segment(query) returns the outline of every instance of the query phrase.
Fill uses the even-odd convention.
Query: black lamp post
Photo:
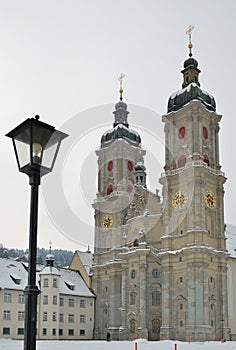
[[[29,177],[29,183],[31,187],[30,220],[29,243],[28,285],[24,289],[25,299],[25,314],[24,337],[24,350],[36,350],[36,333],[37,311],[37,298],[39,290],[36,284],[36,266],[37,244],[38,201],[38,186],[40,185],[41,177],[52,171],[59,149],[62,140],[69,135],[56,130],[53,126],[39,121],[39,115],[34,118],[30,118],[26,120],[6,135],[12,139],[15,153],[20,172],[26,173]]]

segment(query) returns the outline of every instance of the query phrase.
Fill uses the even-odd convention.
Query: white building
[[[37,277],[37,281],[40,292],[38,299],[37,339],[49,339],[54,340],[58,339],[65,340],[93,339],[94,317],[94,308],[95,296],[86,284],[79,271],[73,271],[69,269],[54,267],[54,257],[48,254],[45,267],[38,267]],[[27,264],[8,259],[0,259],[0,314],[1,322],[0,337],[16,339],[23,339],[24,331],[24,289],[27,284]],[[91,251],[86,254],[92,256]]]
[[[229,317],[228,298],[228,262],[233,263],[226,246],[224,211],[224,185],[227,179],[221,169],[219,135],[221,115],[217,113],[214,97],[200,88],[200,71],[197,60],[191,56],[192,43],[189,43],[189,57],[184,61],[182,89],[171,95],[168,101],[167,112],[162,118],[165,138],[165,166],[158,182],[162,185],[162,199],[156,194],[150,192],[146,184],[145,151],[142,147],[141,136],[129,126],[127,105],[123,100],[122,87],[120,91],[120,101],[115,104],[113,127],[103,133],[99,148],[96,152],[98,159],[98,189],[94,203],[95,216],[94,259],[92,285],[97,298],[95,316],[95,339],[104,339],[108,331],[112,338],[119,340],[134,339],[137,335],[152,340],[176,339],[182,341],[202,341],[220,339],[229,339],[235,335],[235,322]],[[146,118],[147,127],[152,128],[148,119]]]

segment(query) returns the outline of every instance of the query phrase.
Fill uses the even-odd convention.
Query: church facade
[[[104,339],[109,331],[112,338],[118,340],[133,339],[138,336],[151,340],[177,339],[183,341],[201,341],[230,338],[230,330],[228,321],[227,270],[228,255],[226,248],[224,213],[224,184],[226,180],[219,161],[219,124],[222,116],[217,114],[215,101],[212,96],[200,88],[198,62],[192,55],[190,44],[190,53],[184,64],[182,89],[169,98],[167,114],[162,116],[165,136],[165,165],[159,181],[162,186],[162,198],[148,190],[146,185],[145,150],[141,147],[141,136],[128,125],[128,106],[123,102],[122,85],[120,91],[120,100],[115,106],[113,127],[102,135],[100,148],[96,152],[98,159],[98,193],[93,205],[95,210],[95,240],[92,287],[96,297],[94,339]]]

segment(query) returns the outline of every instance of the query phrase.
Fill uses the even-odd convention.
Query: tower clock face
[[[215,201],[216,203],[215,199],[214,194],[212,191],[206,191],[204,198],[205,203],[207,207],[212,209],[215,208]]]
[[[172,204],[174,208],[182,208],[186,205],[188,198],[188,196],[186,192],[182,191],[179,191],[175,193],[172,200]]]
[[[103,219],[102,223],[102,227],[103,229],[107,229],[111,227],[113,223],[113,219],[112,215],[108,214],[106,214]]]

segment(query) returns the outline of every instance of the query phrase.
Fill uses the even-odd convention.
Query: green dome
[[[113,128],[107,131],[102,135],[101,142],[101,146],[104,147],[111,143],[113,141],[117,139],[124,139],[136,146],[137,146],[141,143],[141,139],[139,134],[135,131],[129,128],[129,125],[127,119],[129,113],[127,110],[127,104],[120,100],[115,106],[115,111],[113,112],[115,117],[115,120],[113,124]]]
[[[115,127],[110,130],[106,131],[102,136],[101,141],[102,147],[106,146],[110,142],[120,138],[125,139],[129,142],[133,144],[139,145],[141,143],[141,139],[139,134],[135,131],[131,129],[130,129],[123,124],[117,124]]]
[[[171,95],[168,102],[168,112],[176,111],[180,109],[192,100],[198,100],[202,102],[208,110],[213,111],[217,110],[216,109],[216,105],[214,97],[207,92],[203,90],[195,83],[192,83],[188,85],[188,86],[181,90]]]
[[[197,60],[192,57],[191,57],[187,59],[186,59],[184,63],[184,69],[191,67],[195,67],[196,68],[198,67],[198,63]]]

